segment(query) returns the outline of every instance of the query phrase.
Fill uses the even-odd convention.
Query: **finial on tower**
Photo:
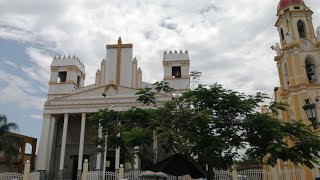
[[[120,36],[118,39],[118,44],[122,44],[122,40]]]
[[[133,60],[135,62],[137,62],[137,58],[135,56]]]

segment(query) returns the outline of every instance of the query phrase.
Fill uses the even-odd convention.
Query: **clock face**
[[[313,45],[312,41],[308,40],[303,40],[300,45],[300,48],[304,51],[311,51],[314,47],[314,43]]]

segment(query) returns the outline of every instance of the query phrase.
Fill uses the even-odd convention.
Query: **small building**
[[[35,170],[36,150],[37,143],[37,139],[35,138],[19,134],[10,132],[9,132],[5,134],[19,139],[19,150],[18,155],[15,159],[14,157],[12,164],[13,168],[12,172],[13,171],[22,173],[24,169],[24,165],[27,160],[29,160],[31,165],[31,170]],[[5,157],[4,156],[4,152],[0,152],[0,172],[7,172],[10,170],[8,166],[8,162],[7,162]],[[26,153],[26,147],[29,143],[29,148],[31,145],[31,153]]]

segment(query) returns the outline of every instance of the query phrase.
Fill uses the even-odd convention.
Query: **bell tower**
[[[310,125],[312,124],[303,108],[305,105],[307,100],[315,105],[317,115],[314,121],[320,122],[320,104],[318,103],[320,99],[320,48],[319,33],[317,33],[318,39],[313,26],[312,17],[313,13],[303,0],[280,0],[277,11],[277,16],[278,18],[275,24],[279,33],[279,42],[271,48],[276,51],[277,54],[274,59],[277,64],[278,72],[280,83],[280,87],[275,89],[275,101],[284,103],[289,105],[286,112],[280,112],[278,118],[285,122],[292,122],[292,120],[301,120],[306,124]],[[304,167],[306,179],[314,179],[314,175],[310,169]],[[283,169],[287,166],[287,168],[294,168],[293,163],[280,162],[280,168]],[[320,130],[319,128],[315,127],[316,132]]]
[[[181,52],[177,52],[176,49],[173,53],[171,50],[168,54],[165,50],[163,58],[164,74],[164,81],[169,83],[172,88],[173,88],[177,91],[185,91],[189,89],[190,83],[189,71],[190,67],[190,61],[188,53],[188,51],[182,52],[182,50],[179,51]]]
[[[278,19],[275,25],[278,29],[281,45],[286,45],[295,42],[300,42],[301,39],[308,39],[315,40],[316,38],[314,28],[313,29],[312,16],[313,12],[306,6],[303,0],[281,0],[278,6],[277,13]]]
[[[72,93],[73,91],[82,87],[84,87],[85,73],[85,69],[84,65],[80,60],[79,58],[74,55],[72,58],[70,55],[67,58],[66,56],[60,57],[54,57],[52,62],[51,65],[51,74],[50,78],[49,85],[48,99],[52,99],[52,98],[64,96]]]

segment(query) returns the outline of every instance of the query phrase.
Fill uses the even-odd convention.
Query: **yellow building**
[[[289,105],[286,112],[279,113],[279,119],[289,123],[293,120],[301,120],[306,124],[312,124],[308,118],[304,108],[308,100],[318,116],[315,116],[312,120],[315,122],[320,120],[320,42],[320,28],[318,28],[316,32],[313,26],[312,17],[313,13],[303,0],[280,0],[278,7],[277,14],[278,19],[275,24],[278,30],[280,39],[280,44],[278,43],[272,47],[277,53],[274,59],[277,64],[280,83],[280,87],[275,89],[276,92],[275,101],[284,103]],[[309,180],[314,180],[314,177],[317,176],[317,167],[313,170],[304,167],[305,178]],[[279,166],[281,170],[288,168],[289,170],[297,167],[289,162],[280,162]],[[319,127],[314,130],[319,132]]]

